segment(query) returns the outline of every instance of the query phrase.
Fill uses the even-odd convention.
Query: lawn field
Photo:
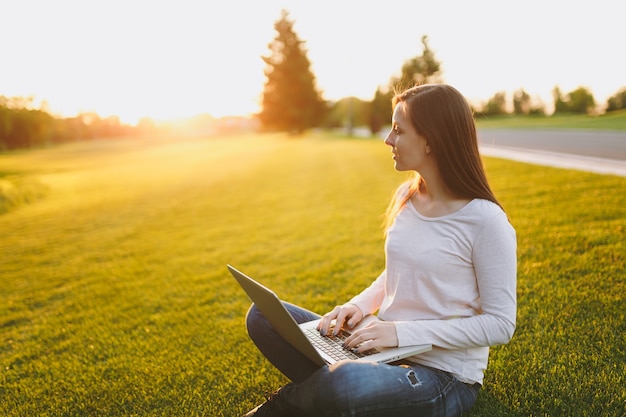
[[[491,128],[522,129],[526,130],[539,129],[569,129],[622,131],[626,130],[626,110],[620,110],[598,115],[574,114],[555,114],[548,116],[527,116],[511,115],[489,116],[480,115],[476,117],[477,124],[479,128]]]
[[[263,400],[263,396],[287,381],[260,356],[245,333],[243,319],[250,302],[225,269],[228,262],[274,288],[282,298],[322,313],[362,290],[384,267],[382,216],[389,198],[406,174],[394,172],[389,150],[381,141],[311,135],[296,139],[280,135],[246,136],[207,139],[98,141],[0,155],[0,416],[238,416]],[[509,345],[493,347],[484,387],[471,416],[626,416],[626,178],[544,167],[485,157],[488,176],[518,233],[518,328]],[[250,352],[245,358],[235,352],[241,349]]]

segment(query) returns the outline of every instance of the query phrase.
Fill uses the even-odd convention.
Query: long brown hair
[[[393,108],[399,103],[404,103],[411,122],[417,133],[426,138],[437,163],[444,183],[449,190],[459,197],[471,199],[478,198],[491,201],[500,206],[488,183],[479,152],[474,116],[465,98],[454,88],[445,84],[425,84],[408,89],[395,95],[393,99]],[[402,207],[420,187],[423,180],[418,174],[401,186],[403,191],[406,187],[406,192],[397,192],[388,209],[385,222],[386,228],[390,226],[398,212]]]

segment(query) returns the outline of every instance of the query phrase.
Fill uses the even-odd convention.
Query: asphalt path
[[[626,132],[616,131],[586,131],[572,130],[568,131],[550,130],[515,130],[493,129],[481,129],[477,132],[482,155],[498,157],[536,164],[570,169],[574,169],[612,175],[626,176]]]

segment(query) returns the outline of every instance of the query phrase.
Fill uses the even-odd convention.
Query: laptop
[[[342,347],[343,340],[349,336],[349,332],[343,329],[337,337],[327,336],[321,336],[316,327],[320,319],[300,324],[295,321],[274,292],[230,265],[227,265],[228,269],[240,285],[280,336],[319,366],[331,364],[344,359],[371,361],[381,363],[388,363],[425,352],[433,349],[430,344],[390,348],[377,348],[364,352],[356,353]],[[380,320],[374,315],[367,315],[355,328],[363,327],[374,320]]]

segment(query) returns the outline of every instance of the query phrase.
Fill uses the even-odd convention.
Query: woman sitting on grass
[[[371,285],[344,305],[338,306],[322,317],[318,328],[322,335],[330,333],[331,321],[336,320],[335,333],[339,327],[353,328],[364,316],[378,312],[380,320],[353,332],[344,345],[349,349],[367,350],[372,348],[432,344],[432,350],[389,365],[346,360],[320,368],[279,337],[253,304],[247,316],[247,327],[250,336],[260,350],[291,382],[245,416],[395,416],[458,416],[472,407],[480,390],[488,360],[489,346],[507,343],[514,333],[516,318],[516,234],[490,188],[480,158],[473,115],[464,97],[455,89],[445,84],[415,86],[394,97],[393,127],[384,142],[391,147],[396,171],[415,171],[415,178],[400,186],[388,210],[385,251],[386,268]],[[298,323],[317,319],[319,315],[287,303],[288,309]]]

